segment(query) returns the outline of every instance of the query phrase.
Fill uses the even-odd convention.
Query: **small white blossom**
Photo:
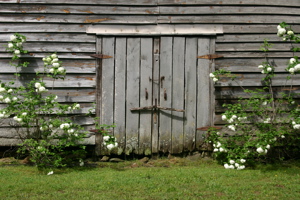
[[[10,38],[11,41],[16,41],[17,37],[15,35],[11,35]]]
[[[296,124],[292,126],[294,127],[292,128],[296,129],[300,129],[300,124]]]
[[[57,55],[56,54],[52,54],[51,57],[53,59],[57,58]]]
[[[220,150],[218,148],[214,148],[213,152],[218,152]]]
[[[280,37],[281,37],[286,33],[286,29],[285,28],[282,28],[278,29],[277,35]]]
[[[294,68],[290,68],[288,71],[292,74],[296,71],[295,70]]]
[[[285,137],[285,135],[281,135],[281,138],[284,139]]]
[[[263,65],[259,65],[258,67],[259,69],[263,69],[265,67]]]
[[[300,64],[298,64],[294,67],[295,71],[299,71],[300,69]]]
[[[54,68],[50,68],[52,69],[49,69],[49,73],[54,73]]]
[[[8,43],[8,48],[13,48],[13,44],[12,43]]]
[[[103,140],[105,141],[109,141],[110,137],[111,136],[103,136]]]
[[[267,103],[269,102],[265,101],[261,104],[264,106],[268,104]]]
[[[78,104],[74,104],[76,105],[72,108],[75,109],[80,109],[80,104],[76,103]]]
[[[55,172],[51,171],[46,175],[51,175]]]
[[[22,45],[21,41],[20,43],[15,44],[17,45],[17,47],[21,47]]]
[[[14,91],[11,89],[10,89],[6,92],[11,93]]]
[[[220,147],[219,150],[220,152],[224,152],[224,148]]]
[[[218,81],[218,78],[213,78],[213,81],[216,82]]]
[[[74,133],[74,129],[69,129],[67,132],[70,134]]]
[[[229,125],[228,128],[233,131],[237,130],[235,129],[237,128],[233,125]]]
[[[260,72],[263,74],[265,74],[265,71],[263,70]]]
[[[38,91],[41,92],[47,91],[45,87],[41,86],[42,87],[38,88]]]
[[[19,55],[20,54],[20,50],[16,50],[15,49],[14,54]]]
[[[235,161],[234,160],[230,160],[229,162],[231,165],[235,164]]]
[[[55,63],[51,64],[54,65],[52,66],[57,68],[61,65],[59,63]]]
[[[16,116],[15,115],[13,119],[16,121],[21,122],[22,120],[23,119]]]
[[[295,58],[291,58],[289,62],[290,64],[294,64],[296,61],[296,59]]]
[[[110,150],[114,148],[115,147],[114,144],[109,144],[108,146],[107,144],[107,149]]]
[[[13,97],[12,99],[13,101],[17,101],[19,99],[17,97]]]
[[[118,143],[116,142],[115,141],[114,147],[118,147]]]
[[[219,142],[217,142],[216,147],[221,147],[221,143]]]
[[[267,70],[268,72],[272,72],[272,68],[270,67],[268,67]]]
[[[234,169],[235,168],[234,165],[229,165],[229,169]]]
[[[70,126],[70,124],[69,123],[65,123],[60,125],[60,129],[63,129],[71,127]]]
[[[270,123],[271,119],[272,118],[268,118],[264,121],[262,122],[264,123]]]
[[[214,78],[216,76],[212,73],[210,73],[209,76],[210,78]]]
[[[11,101],[12,100],[8,97],[4,99],[5,104],[6,103],[10,103]]]
[[[6,92],[6,89],[2,87],[0,87],[0,93]]]
[[[235,119],[238,117],[235,115],[234,115],[230,118]]]
[[[259,153],[264,153],[264,150],[260,147],[255,150]]]
[[[237,169],[237,170],[241,170],[245,168],[245,166],[244,165],[240,165]]]
[[[35,84],[35,88],[40,88],[42,86],[41,83],[37,82]]]
[[[79,166],[84,166],[84,163],[82,159],[80,159],[79,162]]]
[[[294,32],[290,30],[286,33],[289,35],[293,35],[294,33]]]
[[[240,159],[241,164],[242,163],[245,163],[247,161],[244,159]]]
[[[53,63],[57,63],[59,61],[58,58],[54,58],[51,62]]]
[[[270,145],[269,144],[265,147],[268,149],[270,149]]]
[[[282,28],[279,24],[277,27],[277,31],[278,30]]]
[[[237,169],[239,167],[239,163],[235,163],[234,165]]]
[[[227,119],[226,115],[222,115],[222,120],[225,120],[223,121],[227,120]]]

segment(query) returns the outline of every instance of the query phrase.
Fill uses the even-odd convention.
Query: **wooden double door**
[[[207,126],[211,124],[213,110],[211,84],[209,77],[212,65],[210,60],[196,58],[199,56],[213,53],[213,39],[206,37],[190,37],[164,36],[162,37],[98,37],[97,42],[97,52],[100,56],[98,69],[97,90],[97,103],[98,107],[97,114],[100,118],[100,124],[115,124],[116,126],[112,132],[119,142],[118,153],[126,153],[147,154],[165,152],[176,154],[197,149],[203,141],[202,135],[196,131],[197,127]]]

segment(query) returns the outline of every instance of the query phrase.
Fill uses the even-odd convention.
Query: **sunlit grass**
[[[39,172],[35,167],[27,166],[0,166],[0,193],[1,199],[106,199],[197,199],[300,199],[300,169],[298,163],[287,165],[268,165],[259,167],[256,169],[248,169],[239,171],[235,170],[227,170],[211,161],[207,162],[199,161],[189,161],[185,159],[163,160],[151,161],[146,165],[132,165],[135,161],[119,163],[102,163],[95,167],[72,168],[61,170],[55,170],[53,175],[47,176],[45,172]]]

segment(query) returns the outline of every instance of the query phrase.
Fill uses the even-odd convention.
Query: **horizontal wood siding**
[[[100,24],[134,24],[138,25],[149,24],[211,24],[222,25],[224,33],[215,37],[215,53],[225,56],[213,62],[216,69],[225,69],[230,70],[237,75],[239,83],[233,82],[225,78],[215,85],[215,124],[225,124],[219,117],[224,110],[221,105],[226,101],[233,101],[240,97],[245,97],[238,84],[248,88],[259,86],[262,75],[257,67],[263,60],[265,55],[258,50],[266,37],[275,44],[268,54],[271,62],[276,63],[277,79],[274,83],[278,87],[283,84],[286,64],[288,60],[292,55],[289,51],[290,46],[286,43],[282,44],[282,39],[276,36],[276,27],[280,22],[285,21],[292,25],[299,25],[300,2],[295,0],[243,0],[239,1],[233,0],[205,0],[201,1],[195,0],[109,0],[105,1],[91,0],[1,0],[0,5],[0,80],[6,82],[13,78],[14,69],[9,67],[10,55],[4,49],[10,35],[16,32],[27,35],[27,43],[23,46],[30,51],[30,55],[24,55],[21,59],[30,61],[30,67],[21,71],[24,77],[23,84],[35,76],[35,72],[41,69],[42,63],[41,59],[50,52],[57,52],[68,73],[65,81],[56,81],[53,92],[59,96],[59,102],[66,103],[80,102],[82,106],[81,113],[86,114],[96,100],[96,75],[97,61],[89,55],[96,53],[96,35],[86,34],[86,30],[88,26]],[[120,97],[115,100],[113,109],[117,109],[118,105],[129,104],[124,98],[129,95],[123,88],[127,81],[123,79],[115,83],[115,94],[110,87],[105,91],[108,96],[102,97],[103,101],[110,96]],[[116,68],[114,72],[116,77],[124,73],[126,69],[117,68],[123,63],[134,64],[134,59],[126,61],[124,57],[118,57],[115,64]],[[134,51],[134,46],[130,49],[124,49],[125,40],[117,39],[114,52]],[[7,145],[16,144],[17,139],[11,136],[10,140],[0,140],[0,145]],[[190,118],[194,118],[193,110],[197,107],[187,98],[184,103],[189,103],[190,109]],[[93,126],[93,122],[89,119],[82,117],[81,123],[88,128]],[[114,133],[121,139],[124,135],[124,127],[117,127]],[[185,138],[177,137],[179,146],[182,141],[191,140],[188,133]],[[0,127],[0,138],[2,137],[1,133],[7,133],[7,126]],[[118,121],[124,121],[125,115],[118,115]],[[112,114],[107,113],[108,117],[102,122],[109,122]],[[183,133],[190,132],[184,127],[178,127]],[[166,145],[171,149],[171,144],[158,143],[159,147]],[[87,143],[92,144],[93,139],[90,135]],[[300,86],[300,81],[295,79],[293,83]],[[194,92],[195,88],[190,86],[187,90]],[[295,31],[300,32],[300,26],[295,26]],[[148,60],[143,60],[147,66],[152,61]],[[102,104],[103,112],[113,112],[113,110],[106,111]],[[191,150],[194,144],[190,145],[187,149]],[[138,145],[149,146],[144,142]],[[186,79],[192,83],[195,79]],[[106,62],[107,67],[113,64]],[[140,153],[146,149],[138,149]],[[190,39],[191,45],[193,45],[193,39]],[[109,85],[110,80],[104,80]],[[127,143],[122,138],[121,143]],[[167,50],[163,55],[168,56]],[[132,71],[132,78],[136,75]],[[128,129],[136,124],[131,124]],[[133,132],[132,139],[136,136]],[[180,43],[176,44],[180,49]],[[161,58],[161,64],[165,61]],[[187,63],[191,66],[195,63]],[[145,48],[141,51],[147,52]],[[164,121],[164,117],[159,120]]]

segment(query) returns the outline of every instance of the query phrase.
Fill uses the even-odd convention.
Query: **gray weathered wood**
[[[153,89],[152,105],[158,104],[160,99],[159,100],[160,80],[160,76],[159,71],[161,66],[159,56],[160,58],[160,42],[159,38],[155,38],[153,44],[153,57],[154,61],[153,66],[152,85]],[[159,153],[159,146],[158,148],[159,142],[159,116],[159,111],[155,111],[152,116],[152,138],[151,142],[152,148],[152,154],[156,154]]]
[[[210,120],[211,110],[210,103],[211,105],[210,98],[211,94],[210,93],[210,87],[211,81],[209,77],[209,74],[211,70],[210,67],[210,60],[202,59],[198,59],[197,74],[197,108],[197,128],[210,125]],[[210,39],[208,38],[199,38],[198,41],[198,55],[201,54],[207,54],[212,53],[210,50]],[[202,131],[197,131],[196,136],[196,148],[200,148],[204,140],[203,135],[206,134]]]
[[[185,49],[185,38],[183,37],[174,37],[173,44],[173,69],[172,76],[173,74],[172,87],[172,107],[180,109],[184,108],[184,73],[185,69],[184,68],[185,62],[184,57],[184,53],[181,49]],[[179,112],[172,111],[172,153],[181,153],[183,150],[183,141],[184,137],[183,132],[183,125],[184,117],[183,113]]]
[[[110,5],[108,4],[115,5],[155,5],[157,4],[157,0],[131,0],[130,2],[122,0],[113,0],[103,1],[87,0],[83,2],[84,1],[78,0],[22,0],[22,3],[35,4],[50,4],[48,3],[55,4],[78,4],[89,5],[87,4],[95,5],[93,4],[102,5]]]
[[[172,107],[172,69],[173,47],[172,49],[173,43],[173,37],[161,37],[160,48],[160,62],[161,66],[160,71],[160,77],[164,76],[163,86],[160,90],[160,105],[166,107]],[[172,132],[172,126],[171,111],[160,111],[160,119],[159,117],[160,122],[159,133],[160,131],[159,147],[160,151],[165,152],[170,152],[172,143],[171,144]],[[165,93],[166,95],[166,101],[165,98]]]
[[[119,150],[122,154],[123,152],[125,147],[126,139],[126,134],[125,130],[126,124],[126,89],[126,73],[127,69],[126,62],[126,52],[127,46],[126,42],[127,42],[126,38],[116,38],[115,51],[115,84],[114,115],[114,122],[116,126],[114,129],[114,134],[119,144]]]
[[[139,99],[140,69],[140,38],[127,38],[127,77],[126,81],[127,85],[126,98],[126,154],[137,153],[138,149],[139,131],[139,112],[130,112],[130,108],[139,106]]]
[[[114,111],[114,79],[114,59],[102,59],[102,75],[101,79],[102,83],[101,104],[101,115],[100,119],[102,124],[111,125],[114,123],[114,115],[113,117]],[[102,42],[102,53],[106,55],[114,56],[115,46],[115,38],[113,37],[103,37]]]
[[[140,78],[140,106],[147,106],[152,105],[152,83],[149,78],[152,78],[153,60],[153,38],[141,38],[141,55]],[[140,121],[139,144],[139,154],[149,154],[150,151],[151,153],[151,135],[152,129],[151,131],[152,125],[152,112],[146,111],[140,111]]]
[[[185,108],[184,119],[185,117],[184,126],[184,149],[188,151],[193,151],[195,148],[195,139],[196,121],[197,113],[196,115],[197,107],[197,60],[198,38],[186,38],[185,53],[185,77],[184,75],[185,83]]]
[[[242,42],[244,43],[218,43],[216,46],[216,51],[240,51],[238,52],[245,51],[252,51],[250,52],[256,51],[263,52],[260,50],[260,46],[264,43],[260,42],[258,43],[250,42],[252,43],[248,43]],[[291,47],[292,48],[291,44],[287,43],[273,43],[272,47],[268,50],[270,50],[270,52],[275,51],[290,51]],[[296,44],[293,44],[294,47],[299,47],[300,45]]]

